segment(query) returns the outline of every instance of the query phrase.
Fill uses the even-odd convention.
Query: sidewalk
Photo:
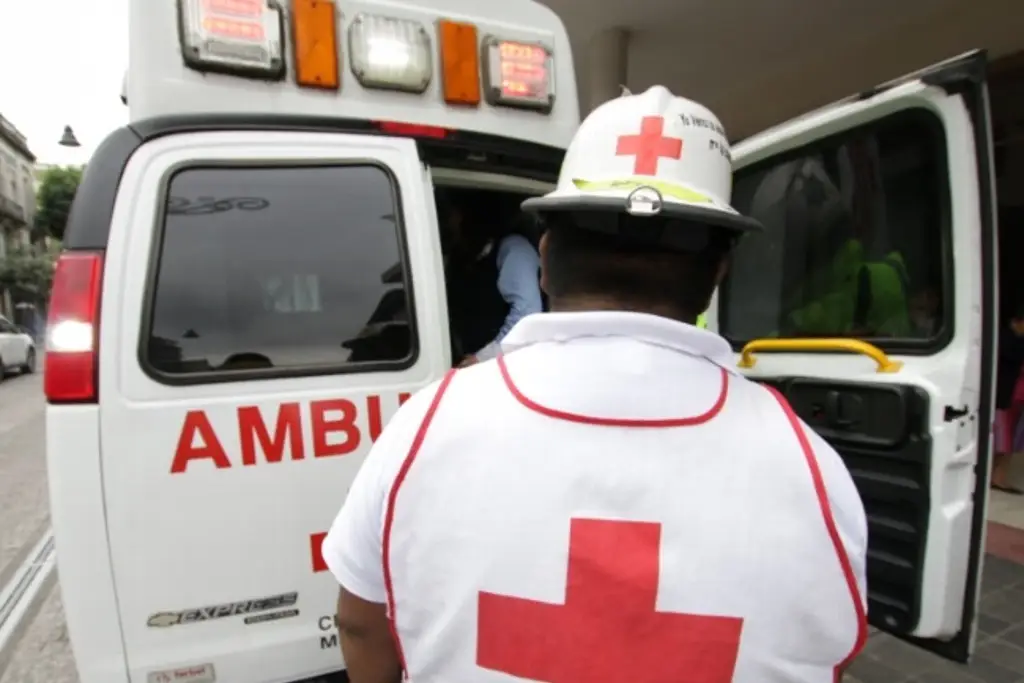
[[[1024,683],[1024,497],[993,491],[989,506],[989,522],[986,547],[987,554],[983,573],[977,643],[972,663],[966,666],[952,663],[882,633],[873,632],[863,653],[852,665],[845,679],[846,683]]]

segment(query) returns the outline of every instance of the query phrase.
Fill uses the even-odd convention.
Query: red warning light
[[[257,18],[261,17],[263,10],[263,5],[261,0],[203,0],[203,8],[206,13],[220,15],[251,18]]]
[[[259,23],[224,19],[209,17],[203,20],[203,28],[212,35],[238,40],[262,41],[265,36],[263,25]]]
[[[525,99],[532,100],[546,98],[549,92],[550,76],[548,70],[548,54],[541,46],[505,41],[498,44],[498,51],[501,89],[503,97],[510,99]]]

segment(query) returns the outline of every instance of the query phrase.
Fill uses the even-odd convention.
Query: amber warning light
[[[553,104],[554,90],[552,67],[553,61],[550,53],[543,45],[492,39],[488,45],[487,86],[488,100],[491,104],[527,108],[548,112]]]

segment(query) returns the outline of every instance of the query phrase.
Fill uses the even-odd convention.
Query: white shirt
[[[823,681],[817,669],[802,676],[785,668],[820,649],[831,667],[862,638],[865,599],[866,523],[863,506],[843,462],[831,447],[802,423],[825,492],[833,529],[826,529],[814,500],[814,485],[788,417],[767,390],[746,380],[736,370],[732,348],[716,334],[657,316],[618,312],[537,314],[523,319],[502,342],[508,382],[494,360],[456,373],[423,440],[424,452],[406,474],[391,531],[392,595],[399,594],[396,617],[406,659],[418,682],[470,675],[488,681],[479,671],[445,669],[466,653],[451,651],[448,659],[430,620],[436,617],[450,626],[442,641],[475,639],[475,611],[460,603],[466,582],[505,583],[499,594],[550,592],[548,603],[565,596],[565,551],[544,574],[557,578],[550,586],[524,566],[514,566],[506,577],[486,559],[522,542],[521,535],[497,538],[492,548],[473,536],[476,524],[539,514],[553,516],[539,528],[529,519],[517,519],[541,537],[551,528],[552,557],[570,533],[569,519],[583,504],[573,501],[563,523],[555,509],[571,496],[561,490],[543,505],[545,487],[563,474],[551,463],[594,438],[593,451],[617,439],[636,456],[663,448],[682,453],[691,448],[715,453],[716,471],[700,489],[686,494],[686,484],[700,479],[698,471],[666,470],[665,476],[676,477],[680,497],[710,495],[706,521],[675,520],[679,534],[703,534],[713,539],[690,545],[712,555],[701,563],[708,567],[725,555],[739,551],[789,579],[788,561],[775,550],[798,536],[814,537],[805,554],[814,566],[802,581],[823,582],[820,593],[822,629],[838,619],[835,643],[765,665],[746,625],[736,680],[773,680],[770,671],[788,671],[782,680]],[[371,602],[390,602],[382,555],[388,498],[442,382],[427,387],[405,403],[380,436],[359,473],[321,549],[335,579],[349,591]],[[623,464],[594,458],[593,469],[573,470],[576,489],[594,508],[607,507],[616,515],[661,499],[661,508],[643,510],[644,518],[670,516],[688,504],[643,493],[662,484],[657,466],[641,476],[631,466],[608,481],[601,474]],[[538,415],[551,410],[619,421],[663,420],[706,412],[724,398],[723,419],[712,429],[673,436],[650,429],[600,430]],[[771,611],[773,617],[788,604],[781,595],[752,595],[755,605],[733,606],[756,631],[756,611]],[[487,508],[501,505],[499,496],[474,500],[469,492],[502,486],[526,486],[500,515]],[[670,593],[701,579],[681,565],[670,567],[681,580],[659,589],[658,604],[675,599]],[[832,530],[846,558],[860,612],[853,606],[829,539]],[[476,538],[475,570],[442,569],[466,551],[465,538]],[[731,540],[709,530],[750,529],[762,525],[745,538]],[[786,518],[795,485],[805,501],[795,517]],[[527,557],[544,541],[537,538],[514,555]],[[778,480],[754,479],[753,471],[779,471]],[[743,436],[742,422],[747,419],[758,434]],[[764,651],[783,646],[767,643],[778,634],[764,634]],[[529,441],[550,427],[552,437]],[[527,466],[502,469],[520,458]],[[413,606],[413,595],[432,596]],[[493,458],[488,466],[480,466],[480,458]],[[764,469],[772,457],[781,464]],[[474,667],[468,659],[457,666]]]

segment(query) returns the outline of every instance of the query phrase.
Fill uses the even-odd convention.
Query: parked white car
[[[16,372],[23,374],[29,374],[35,372],[36,360],[36,351],[34,339],[4,317],[0,315],[0,382],[7,373]]]

